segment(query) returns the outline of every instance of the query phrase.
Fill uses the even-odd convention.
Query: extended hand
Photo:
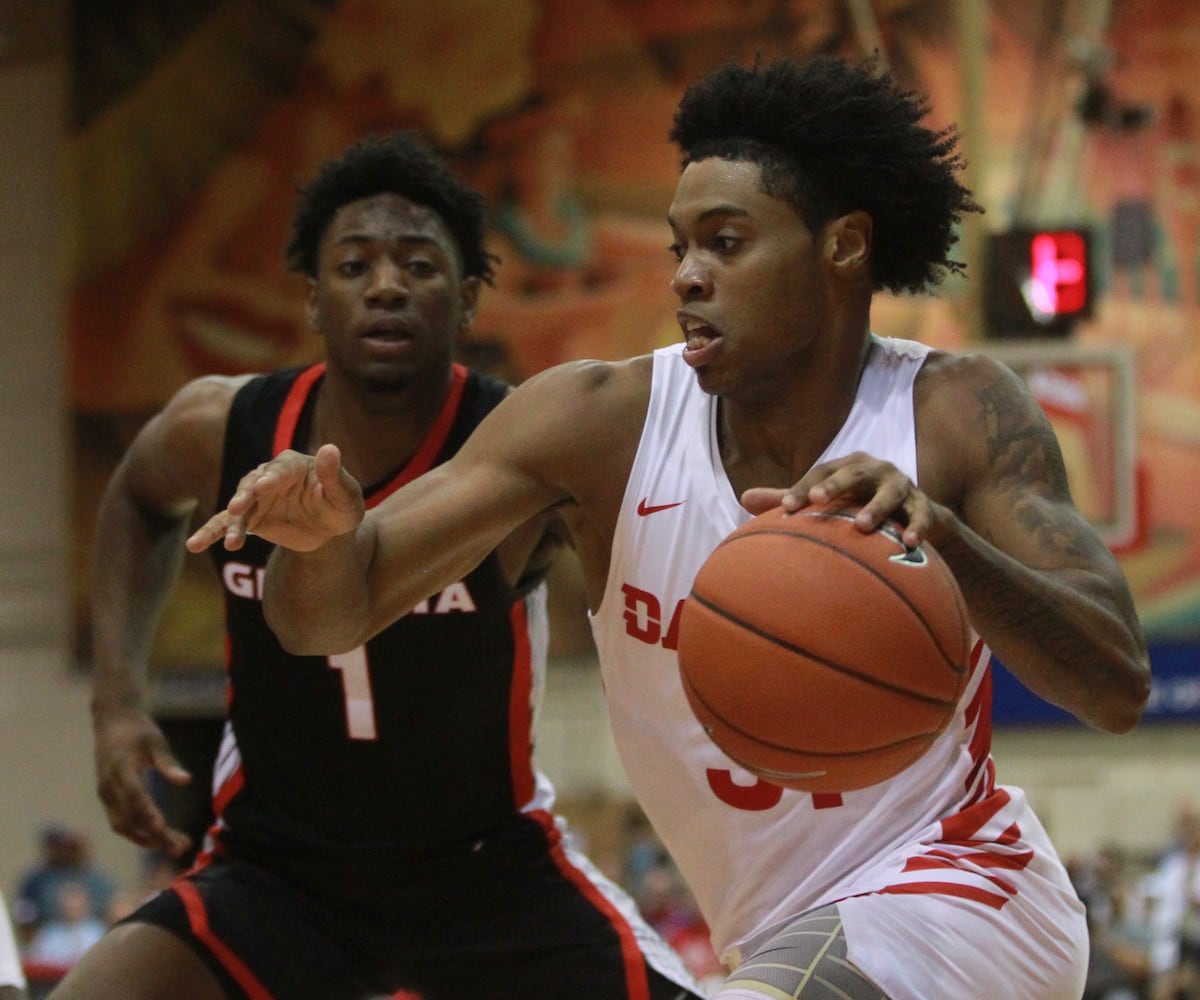
[[[288,450],[243,476],[226,509],[216,514],[187,539],[187,549],[199,553],[222,539],[227,550],[241,549],[247,535],[253,534],[282,547],[303,552],[319,548],[334,537],[353,531],[363,519],[365,509],[360,484],[342,468],[339,449],[333,445],[323,445],[314,456]]]
[[[906,474],[892,464],[875,458],[862,452],[852,454],[815,466],[789,489],[752,488],[743,493],[742,504],[753,513],[758,514],[779,505],[794,511],[809,505],[840,501],[860,508],[855,524],[864,531],[873,531],[890,518],[906,526],[903,535],[904,544],[915,547],[926,537],[935,519],[935,504]]]
[[[184,832],[171,828],[150,793],[144,778],[148,769],[155,770],[173,785],[180,786],[191,782],[191,775],[177,761],[160,729],[148,715],[140,710],[97,719],[95,734],[95,760],[99,795],[105,807],[110,826],[114,831],[145,848],[165,851],[172,857],[182,856],[192,845],[191,838]]]

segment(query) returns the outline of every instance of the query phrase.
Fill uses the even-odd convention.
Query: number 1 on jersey
[[[378,737],[369,674],[369,668],[365,646],[361,646],[342,654],[327,657],[330,667],[341,672],[348,735],[352,740],[373,740]]]

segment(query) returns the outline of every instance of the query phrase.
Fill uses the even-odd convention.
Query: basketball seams
[[[899,694],[936,707],[947,709],[957,705],[957,699],[948,700],[927,695],[890,683],[875,676],[855,670],[847,665],[839,663],[797,644],[788,641],[746,620],[716,604],[693,589],[690,596],[697,603],[724,620],[778,647],[797,654],[843,675],[865,683],[873,687]]]
[[[965,676],[969,669],[969,659],[971,650],[969,616],[955,577],[942,557],[929,544],[920,547],[924,553],[927,566],[935,566],[952,595],[963,627],[962,638],[963,653],[961,665],[956,657],[948,655],[941,643],[938,636],[920,611],[911,604],[902,592],[892,587],[914,612],[930,634],[937,648],[953,672]],[[854,523],[856,512],[852,510],[798,511],[803,516]],[[906,551],[910,551],[902,539],[902,526],[889,519],[875,530],[880,534],[885,535]],[[880,576],[870,564],[865,564],[876,576]],[[855,562],[860,561],[846,552]],[[746,534],[759,533],[751,531]]]
[[[680,687],[705,732],[728,759],[778,786],[808,792],[844,792],[869,787],[908,768],[937,741],[960,711],[962,692],[970,672],[971,628],[965,602],[950,570],[933,546],[905,547],[900,526],[890,520],[871,533],[858,531],[854,511],[840,507],[787,513],[778,507],[751,520],[727,535],[704,562],[681,605],[677,647]],[[806,552],[790,552],[776,535],[814,543]],[[761,536],[763,540],[731,550],[732,542]],[[923,574],[904,562],[906,558],[928,570]]]
[[[959,618],[962,625],[962,642],[965,652],[965,662],[963,668],[963,674],[970,673],[971,660],[974,644],[972,640],[972,627],[970,619],[970,614],[954,574],[943,558],[939,555],[937,559],[930,562],[935,563],[953,598],[959,613]],[[927,550],[927,554],[932,554],[932,550]]]
[[[887,587],[910,610],[937,650],[946,666],[955,674],[961,676],[966,674],[970,664],[957,662],[944,648],[936,631],[931,626],[923,612],[886,574],[882,573],[871,563],[832,541],[806,534],[799,534],[785,529],[770,527],[763,527],[755,530],[740,532],[724,540],[720,548],[744,539],[759,537],[765,535],[777,535],[804,542],[811,542],[847,559],[868,572]],[[945,565],[930,557],[926,565]],[[959,602],[960,619],[965,619],[965,609]],[[693,587],[692,596],[703,601]],[[758,631],[747,623],[740,623],[751,630]],[[804,649],[795,650],[809,655]],[[969,649],[963,658],[969,658]],[[951,573],[950,581],[956,586]],[[928,549],[925,555],[933,556]]]
[[[936,737],[939,731],[935,729],[928,732],[918,733],[895,741],[849,750],[809,749],[799,746],[778,743],[746,730],[733,723],[723,714],[716,711],[695,686],[684,672],[682,676],[692,697],[715,720],[719,721],[722,726],[741,737],[762,747],[787,753],[794,753],[816,758],[824,758],[832,760],[845,760],[902,748],[910,744],[920,743],[922,747],[927,746],[931,737]],[[744,763],[725,750],[726,755],[741,765],[761,772],[763,768],[754,768]],[[784,772],[777,772],[781,778]]]

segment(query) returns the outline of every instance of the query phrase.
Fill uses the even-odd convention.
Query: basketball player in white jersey
[[[0,1000],[27,1000],[27,985],[20,958],[20,952],[4,896],[0,893]]]
[[[281,456],[243,478],[235,497],[188,541],[195,552],[219,542],[236,551],[251,532],[277,543],[266,581],[267,615],[285,645],[297,652],[334,653],[361,643],[439,586],[464,574],[518,523],[553,506],[569,521],[582,564],[616,743],[638,798],[691,885],[729,972],[719,1000],[798,998],[1079,1000],[1089,949],[1083,911],[1055,851],[1020,790],[1000,783],[990,751],[990,650],[1034,692],[1100,730],[1126,731],[1140,719],[1150,689],[1146,650],[1128,587],[1114,559],[1071,500],[1059,446],[1040,408],[1014,373],[984,356],[958,356],[871,334],[869,312],[874,291],[921,292],[961,265],[949,257],[957,221],[977,206],[959,181],[955,131],[924,128],[925,102],[872,65],[821,59],[716,69],[685,92],[671,131],[685,162],[670,209],[681,343],[622,363],[571,362],[530,379],[487,417],[457,455],[365,514],[358,484],[342,469],[337,448]],[[741,770],[711,743],[687,707],[674,655],[676,614],[703,559],[733,527],[781,502],[791,510],[835,497],[861,505],[856,525],[869,533],[891,516],[905,523],[905,542],[934,544],[957,576],[977,635],[969,681],[952,724],[927,754],[890,781],[840,796],[781,790]]]

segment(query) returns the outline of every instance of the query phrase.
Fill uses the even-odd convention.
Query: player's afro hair
[[[289,242],[285,254],[289,269],[315,278],[317,274],[319,242],[337,211],[346,204],[382,193],[395,193],[436,213],[447,227],[459,251],[464,277],[479,277],[491,285],[496,257],[485,250],[486,204],[483,195],[458,178],[415,132],[405,131],[383,136],[367,136],[349,147],[342,155],[323,164],[309,183],[300,189]]]
[[[713,157],[758,163],[766,192],[790,202],[813,232],[832,219],[857,209],[867,212],[873,220],[871,268],[875,288],[897,292],[929,290],[950,272],[963,273],[966,265],[949,257],[963,213],[982,211],[957,177],[965,162],[957,151],[958,133],[952,125],[935,132],[921,123],[930,109],[926,98],[899,86],[873,59],[854,62],[820,55],[805,62],[789,59],[747,67],[728,62],[688,87],[677,109],[669,137],[680,147],[684,164]]]

